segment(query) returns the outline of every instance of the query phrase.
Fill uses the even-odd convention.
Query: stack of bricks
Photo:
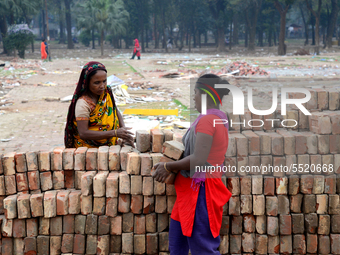
[[[167,162],[179,159],[184,149],[180,142],[182,134],[169,131],[151,130],[151,132],[136,131],[136,149],[129,146],[113,146],[109,147],[68,149],[56,148],[50,151],[19,153],[8,153],[0,157],[0,198],[1,248],[2,254],[168,254],[168,236],[170,216],[176,197],[174,185],[156,182],[151,175],[151,168],[159,162]],[[278,129],[271,132],[245,130],[241,133],[230,134],[225,166],[245,166],[307,164],[333,164],[334,172],[321,172],[255,173],[229,172],[221,179],[232,193],[229,203],[224,206],[222,223],[220,253],[225,254],[255,253],[260,254],[285,254],[289,253],[302,254],[340,254],[340,208],[339,204],[340,184],[340,157],[339,144],[333,135],[338,136],[332,127],[331,133],[319,134],[318,128],[324,127],[314,122],[315,129],[310,132],[300,132]]]

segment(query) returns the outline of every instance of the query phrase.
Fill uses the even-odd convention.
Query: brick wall
[[[175,185],[158,183],[151,176],[151,167],[158,162],[177,160],[183,152],[183,146],[179,142],[183,133],[176,132],[152,130],[150,134],[144,131],[136,131],[136,148],[115,146],[96,149],[79,148],[75,149],[54,148],[50,151],[8,153],[0,157],[0,196],[1,248],[2,254],[93,254],[168,254],[168,236],[170,215],[176,198]],[[259,254],[285,254],[289,253],[302,254],[340,254],[340,207],[339,203],[340,185],[340,140],[338,111],[325,112],[310,116],[308,129],[304,131],[282,129],[264,130],[242,130],[230,134],[228,150],[226,156],[225,166],[259,166],[269,164],[273,166],[298,164],[317,165],[333,165],[333,171],[317,172],[293,172],[255,173],[229,172],[222,179],[233,195],[228,203],[224,207],[220,250],[222,254],[254,253]]]

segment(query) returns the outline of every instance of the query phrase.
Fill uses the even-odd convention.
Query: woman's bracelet
[[[170,171],[166,168],[166,163],[164,163],[164,167],[167,172],[170,173],[172,172]]]

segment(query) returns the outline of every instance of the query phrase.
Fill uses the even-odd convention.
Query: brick
[[[11,175],[9,176],[5,176],[5,187],[6,195],[12,195],[17,193],[16,186],[16,182],[15,175]]]
[[[167,232],[161,232],[163,233],[159,233],[159,251],[162,252],[162,251],[164,252],[168,252],[169,250],[169,233]],[[143,245],[145,246],[144,243]]]
[[[50,248],[49,250],[50,244],[50,237],[48,236],[38,236],[37,239],[37,248],[38,254],[49,254]]]
[[[340,235],[338,234],[331,234],[330,236],[331,252],[333,254],[339,254],[340,252]]]
[[[299,193],[300,187],[300,178],[296,175],[293,175],[289,176],[289,195],[295,195]]]
[[[55,192],[46,192],[44,195],[44,217],[47,218],[56,217],[57,213],[57,193]]]
[[[227,186],[228,190],[232,193],[233,196],[238,196],[240,193],[240,188],[239,177],[231,177],[227,178]]]
[[[330,149],[329,142],[329,135],[317,135],[318,145],[318,154],[323,154],[321,155],[329,154],[329,147]]]
[[[297,164],[297,155],[286,155],[286,166],[290,168],[291,167],[293,168],[293,165],[296,164]],[[290,169],[286,172],[285,173],[285,174],[290,176],[294,174],[297,174],[293,172],[293,169]]]
[[[57,193],[57,203],[56,201],[57,207],[57,215],[67,215],[69,212],[68,207],[69,209],[69,197],[70,191],[68,190],[62,190]]]
[[[63,216],[63,234],[73,234],[75,231],[75,217],[76,216],[68,214],[70,215],[67,215]]]
[[[232,135],[234,134],[229,134],[228,141],[228,147],[227,151],[225,155],[227,157],[235,157],[236,155],[236,141],[234,136]]]
[[[253,198],[253,204],[257,206],[253,206],[253,214],[256,215],[264,215],[265,213],[265,199],[264,195],[254,195]]]
[[[284,145],[283,140],[283,136],[280,135],[276,133],[267,133],[267,135],[271,137],[271,144],[272,150],[271,154],[277,156],[284,155],[284,149],[283,151]]]
[[[130,210],[130,195],[124,194],[120,194],[118,198],[118,212],[124,213],[128,213]]]
[[[293,238],[293,253],[298,254],[306,254],[306,243],[305,236],[303,235],[294,235]]]
[[[86,156],[85,160],[86,164],[86,170],[97,170],[98,166],[97,160],[98,148],[89,148],[86,152]]]
[[[233,197],[231,197],[229,201],[229,215],[240,215],[240,198],[237,196]]]
[[[5,179],[3,175],[1,176],[0,177],[0,196],[2,196],[6,195],[5,183]]]
[[[28,194],[23,194],[19,196],[18,196],[17,200],[18,214],[18,218],[20,219],[31,218],[30,205],[30,195]]]
[[[43,209],[43,194],[33,194],[32,196],[31,194],[30,201],[31,213],[32,217],[37,217],[44,216]]]
[[[96,172],[94,171],[89,171],[82,175],[81,180],[81,187],[82,195],[86,196],[94,194],[93,193],[93,179],[96,174]]]
[[[54,171],[53,174],[53,188],[54,190],[63,189],[65,184],[65,178],[64,171]]]
[[[166,156],[170,158],[175,160],[179,160],[181,158],[184,151],[184,146],[182,143],[175,141],[168,141],[163,144],[162,153]]]
[[[71,170],[73,171],[64,171],[65,181],[65,188],[68,189],[74,189],[75,187],[75,171]],[[79,172],[78,170],[77,172]]]
[[[40,173],[41,189],[43,191],[45,191],[53,189],[52,174],[49,170],[48,172],[44,172]]]
[[[120,152],[121,148],[120,145],[116,145],[114,146],[110,146],[108,156],[109,166],[109,170],[112,171],[116,170],[120,170]]]
[[[300,181],[300,192],[304,194],[312,194],[314,179],[313,175],[302,175]]]
[[[339,197],[339,195],[329,195],[329,214],[340,214]]]
[[[157,254],[158,252],[158,233],[148,233],[146,236],[146,253],[149,254]]]
[[[88,218],[84,215],[75,215],[75,217],[74,230],[75,234],[80,234],[84,235],[85,233],[86,218]]]
[[[316,199],[315,195],[305,195],[303,201],[303,209],[304,213],[314,213],[316,210]]]
[[[27,191],[29,190],[28,186],[28,182],[26,173],[18,173],[16,174],[16,178],[17,190],[18,192]]]
[[[110,251],[111,253],[109,254],[116,253],[120,254],[120,253],[122,249],[122,237],[121,235],[117,235],[115,236],[111,236],[110,241]]]
[[[93,200],[93,214],[99,215],[103,215],[105,214],[106,206],[106,198],[104,197],[95,197]]]
[[[305,226],[307,233],[313,234],[317,232],[316,231],[318,226],[318,217],[316,213],[305,214]]]
[[[93,196],[96,197],[104,197],[106,194],[106,180],[109,173],[108,171],[104,171],[96,174],[93,178]]]
[[[260,138],[257,134],[252,131],[243,131],[242,133],[248,140],[248,154],[251,155],[259,155],[260,153]]]
[[[76,149],[74,156],[74,170],[84,170],[86,169],[85,165],[86,153],[88,149],[87,147],[80,147]]]
[[[137,130],[136,133],[136,147],[138,151],[143,152],[147,152],[150,148],[150,135],[148,131],[144,130]]]
[[[162,132],[163,132],[165,137],[165,141],[169,141],[173,140],[173,137],[174,133],[170,130],[162,130]]]
[[[4,217],[2,218],[2,222],[1,231],[2,237],[12,237],[13,235],[13,220],[11,219],[7,219]]]
[[[279,254],[280,252],[280,237],[278,236],[268,236],[268,254]]]
[[[14,156],[15,162],[15,166],[17,174],[18,173],[22,173],[27,172],[26,157],[25,153],[20,152],[16,152]]]
[[[330,231],[330,216],[328,215],[319,215],[318,233],[320,235],[329,235]]]
[[[315,194],[322,194],[324,191],[324,176],[322,175],[315,175],[314,178],[313,182],[313,186],[312,193]]]
[[[295,137],[291,132],[284,130],[277,130],[276,132],[281,135],[282,135],[283,139],[284,149],[284,154],[287,155],[295,155],[296,153],[296,141]]]
[[[266,215],[273,216],[277,216],[278,212],[278,198],[275,196],[266,196]]]
[[[97,249],[97,254],[100,255],[107,255],[109,254],[109,250],[110,236],[108,235],[100,235],[102,236],[98,236]]]
[[[337,112],[333,112],[329,113],[330,118],[331,120],[332,130],[332,134],[337,135],[335,134],[340,134],[340,130],[339,126],[340,122],[340,115],[338,110]]]
[[[141,195],[142,193],[142,187],[143,189],[142,180],[142,176],[138,176],[140,175],[136,176],[131,176],[131,194],[134,195]]]
[[[15,175],[16,171],[15,166],[15,152],[10,152],[3,155],[3,156],[2,162],[3,160],[3,165],[4,175],[8,176],[13,175]]]
[[[236,143],[237,151],[237,156],[240,157],[244,157],[248,156],[248,140],[244,135],[240,134],[236,133],[238,134],[234,134],[235,139]]]
[[[26,237],[26,230],[25,219],[14,219],[13,222],[13,237],[16,238],[21,238]]]
[[[26,158],[27,170],[30,171],[37,171],[39,169],[38,166],[38,159],[37,152],[26,152]]]
[[[68,148],[63,150],[62,159],[62,169],[65,170],[74,170],[74,156],[76,149],[74,148]]]
[[[260,164],[261,158],[260,156],[249,156],[248,159],[248,164],[250,168],[251,166],[251,171],[248,173],[252,175],[258,174],[261,174],[260,168]],[[243,172],[242,174],[244,174]]]
[[[151,213],[146,215],[146,230],[147,234],[149,232],[153,233],[156,232],[157,228],[156,230],[156,224],[157,218],[156,220],[156,215],[155,213]]]
[[[304,215],[302,214],[293,214],[291,215],[292,221],[292,233],[295,234],[303,234],[304,232]]]
[[[162,232],[166,230],[167,228],[168,230],[169,224],[169,215],[165,213],[166,214],[157,214],[157,232]]]
[[[162,148],[164,140],[164,135],[162,131],[158,129],[151,129],[150,132],[151,137],[152,141],[152,152],[159,153],[162,151]]]
[[[243,226],[243,216],[237,215],[239,216],[232,216],[231,219],[231,234],[242,234]]]
[[[29,237],[34,237],[38,236],[38,219],[36,218],[29,218],[31,219],[26,219],[26,228],[27,232],[26,236]]]
[[[123,232],[133,232],[134,222],[134,214],[132,213],[126,213],[124,214],[123,215],[123,219],[122,223],[123,222],[122,226],[123,228],[122,227]]]
[[[80,214],[81,210],[81,202],[80,204],[81,191],[79,190],[73,190],[75,191],[71,191],[68,195],[68,213],[71,214]],[[58,210],[58,200],[57,202],[57,212]],[[64,215],[66,214],[61,214]]]
[[[50,239],[50,254],[52,255],[52,254],[56,255],[57,254],[61,254],[62,241],[62,237],[60,236],[51,236]]]
[[[37,254],[37,247],[36,238],[34,237],[26,237],[24,240],[24,253],[25,255],[32,254],[32,255]]]
[[[152,162],[152,157],[147,153],[142,153],[140,154],[141,164],[141,175],[144,176],[150,176],[151,174],[151,169],[153,165]]]
[[[63,233],[63,218],[62,216],[59,216],[51,218],[50,223],[50,234],[53,236],[61,236]]]
[[[119,182],[118,178],[119,174],[116,172],[112,172],[107,176],[106,183],[106,197],[111,198],[117,198],[118,196],[118,190]]]
[[[12,219],[17,218],[17,195],[12,195],[7,197],[6,197],[3,202],[4,203],[5,215],[7,219]]]
[[[230,253],[233,254],[241,254],[241,248],[242,240],[242,236],[240,235],[230,235]]]
[[[288,193],[288,178],[286,177],[278,177],[280,178],[276,178],[276,194],[279,195],[287,195]]]
[[[279,216],[280,228],[280,235],[291,235],[292,231],[292,228],[291,215],[281,215]]]
[[[247,253],[248,252],[250,253],[255,251],[255,234],[253,233],[242,233],[242,248],[243,252]]]
[[[256,234],[256,241],[255,250],[256,254],[267,254],[268,244],[268,237],[265,235],[260,235]]]
[[[266,234],[267,230],[267,226],[266,217],[265,215],[258,215],[260,216],[256,216],[256,229],[257,233],[262,234]]]
[[[284,236],[280,236],[280,253],[285,253],[283,254],[292,253],[292,248],[293,246],[292,241],[292,237],[291,235],[288,235]]]
[[[163,183],[157,182],[154,178],[154,195],[164,195],[165,193],[165,183]]]
[[[230,223],[229,216],[222,216],[222,222],[220,231],[220,235],[228,235],[229,233]],[[242,223],[242,218],[241,220],[241,225]],[[239,217],[237,216],[232,216],[235,217]],[[237,233],[237,230],[236,231]]]
[[[86,244],[86,254],[96,254],[97,240],[97,235],[87,235]]]
[[[319,244],[318,249],[318,253],[321,254],[329,254],[330,252],[330,240],[329,236],[327,236],[319,235],[318,238],[318,242]]]
[[[122,216],[118,216],[114,217],[110,217],[109,220],[110,218],[110,235],[121,235],[122,233]]]
[[[329,149],[331,154],[336,154],[340,153],[340,145],[339,147],[340,141],[340,135],[331,135],[329,136],[330,140],[329,143],[330,149]]]
[[[109,169],[109,154],[108,156],[109,151],[109,147],[107,146],[100,146],[98,150],[98,159],[97,157],[98,169],[100,171],[108,171]]]
[[[40,184],[39,171],[32,171],[27,173],[28,179],[29,189],[31,190],[35,190],[40,189]]]
[[[250,195],[241,195],[240,198],[240,213],[243,214],[251,214],[253,210],[252,201],[252,196]]]
[[[260,154],[262,155],[266,155],[271,154],[271,148],[272,150],[271,141],[271,136],[268,136],[268,133],[261,131],[255,131],[254,133],[259,136],[260,140]]]
[[[143,176],[143,195],[153,195],[153,191],[154,189],[153,185],[154,181],[153,182],[153,177],[149,177],[145,176],[144,178]]]
[[[103,216],[99,216],[98,221],[98,235],[105,235],[109,234],[110,230],[110,220],[108,216],[102,215]]]
[[[287,165],[286,164],[286,162],[285,157],[273,157],[273,170],[274,168],[273,176],[278,177],[282,177],[286,174],[285,173],[283,170],[283,166]]]
[[[267,196],[267,195],[269,196],[273,196],[275,193],[275,184],[274,180],[275,181],[274,177],[266,176],[264,176],[264,189],[263,194]]]
[[[87,196],[81,195],[80,199],[81,203],[81,214],[86,215],[90,214],[91,212],[92,214],[92,204],[93,204],[92,202],[93,198],[92,200],[92,195]]]
[[[96,235],[97,233],[98,216],[93,214],[89,214],[88,216],[87,214],[85,229],[85,234],[88,235]]]
[[[141,195],[131,195],[131,203],[130,208],[132,213],[137,214],[141,214],[143,209],[143,196]],[[157,207],[157,196],[156,198],[156,209]],[[164,196],[165,200],[166,198],[166,196]],[[166,204],[165,204],[165,210],[166,208]],[[165,202],[166,203],[166,199],[165,201]]]
[[[146,220],[145,215],[135,215],[134,220],[134,234],[145,234],[146,232]]]
[[[127,174],[134,175],[139,175],[140,173],[141,162],[139,154],[135,152],[131,152],[127,154]]]
[[[15,254],[14,253],[14,246],[13,239],[11,238],[3,238],[2,241],[2,254],[7,255]]]
[[[286,215],[290,213],[289,205],[289,201],[288,196],[282,195],[278,195],[278,214],[282,214]]]
[[[226,177],[233,176],[235,176],[236,175],[237,167],[236,157],[228,157],[226,156],[225,158],[224,165],[227,170],[225,174]]]
[[[154,196],[144,196],[143,208],[143,212],[144,214],[148,214],[154,212],[155,208],[155,205]]]
[[[316,195],[316,213],[319,214],[326,214],[328,211],[328,195],[324,194],[325,195]]]
[[[51,155],[51,170],[56,171],[58,171],[63,170],[63,166],[62,162],[63,150],[65,149],[57,147],[52,151],[50,157]]]
[[[325,176],[325,184],[324,193],[329,194],[335,194],[336,192],[336,175],[332,175],[328,176]]]
[[[77,234],[74,235],[73,251],[74,253],[79,254],[84,254],[85,252],[85,235]]]
[[[125,253],[133,253],[134,251],[134,240],[133,233],[122,233],[122,252]]]
[[[133,148],[130,146],[125,146],[121,148],[120,153],[120,160],[121,170],[126,171],[127,167],[126,169],[127,163],[127,154],[131,152]]]
[[[118,198],[108,198],[110,197],[106,198],[106,208],[105,215],[112,217],[115,217],[117,215],[118,209]]]
[[[119,173],[119,194],[130,194],[130,178],[126,171],[124,171]]]
[[[269,217],[271,216],[267,217],[267,231],[268,235],[273,236],[277,236],[279,233],[279,221],[277,217]]]
[[[51,166],[50,162],[51,158],[50,156],[51,152],[49,151],[40,151],[38,155],[38,159],[39,169],[41,171],[49,171],[51,170]]]
[[[63,253],[69,253],[71,252],[72,254],[73,249],[74,235],[72,234],[64,234],[62,238],[62,242],[61,251]]]
[[[255,232],[256,223],[255,221],[255,217],[253,215],[249,214],[247,215],[243,215],[243,227],[244,231],[250,233]]]

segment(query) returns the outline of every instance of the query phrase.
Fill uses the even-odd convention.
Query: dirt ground
[[[308,87],[312,88],[332,87],[340,90],[340,50],[337,46],[329,50],[323,50],[321,55],[294,56],[293,52],[301,47],[292,43],[288,48],[288,55],[281,57],[275,55],[277,48],[273,47],[258,48],[255,53],[249,53],[240,46],[224,53],[217,53],[211,48],[196,48],[190,53],[185,50],[181,52],[174,50],[169,53],[148,49],[146,53],[142,53],[141,60],[130,60],[131,50],[116,50],[109,46],[105,47],[104,57],[100,57],[100,47],[94,50],[77,45],[74,50],[67,50],[65,45],[51,44],[51,50],[52,62],[41,62],[37,43],[35,53],[27,52],[25,60],[0,55],[0,60],[6,63],[5,68],[0,67],[0,154],[12,151],[22,151],[49,149],[63,145],[64,130],[69,102],[62,102],[58,99],[73,94],[82,66],[89,61],[94,60],[101,62],[107,66],[109,76],[114,74],[131,87],[136,83],[141,83],[158,88],[151,89],[127,90],[132,97],[153,97],[159,101],[148,103],[139,103],[125,104],[121,102],[118,109],[123,110],[127,108],[152,108],[171,109],[178,108],[183,120],[188,120],[191,106],[190,95],[190,79],[198,76],[199,74],[212,71],[217,72],[226,66],[230,65],[234,62],[246,62],[253,67],[257,67],[267,72],[266,76],[257,75],[244,77],[226,76],[230,83],[236,85],[246,92],[246,87],[252,87],[254,92],[254,107],[261,109],[266,109],[271,106],[271,91],[273,86]],[[232,103],[231,96],[227,96],[223,101],[223,109],[228,111],[232,110]],[[180,78],[160,78],[163,74],[177,72]]]

